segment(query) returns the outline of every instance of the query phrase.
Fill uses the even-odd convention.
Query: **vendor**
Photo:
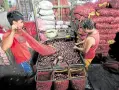
[[[19,66],[23,68],[25,73],[30,76],[33,74],[33,71],[30,65],[31,56],[28,46],[29,48],[29,46],[25,39],[24,38],[23,36],[22,38],[22,33],[19,31],[22,30],[24,24],[23,21],[24,20],[22,14],[16,11],[11,11],[13,12],[9,12],[7,15],[7,18],[11,26],[11,30],[7,31],[3,36],[2,45],[2,49],[5,51],[10,48],[15,58],[17,64],[19,64]]]
[[[88,67],[92,61],[95,56],[96,49],[98,48],[100,38],[99,33],[95,28],[95,26],[94,22],[90,19],[86,19],[82,21],[81,24],[83,29],[86,34],[87,32],[87,36],[86,39],[83,39],[85,40],[78,43],[77,42],[75,47],[74,45],[74,49],[76,49],[84,53],[84,58],[87,70],[88,68]],[[83,47],[81,48],[77,46],[81,44],[83,44]]]
[[[27,27],[26,29],[24,26],[24,19],[22,14],[17,11],[12,11],[7,13],[7,18],[11,26],[11,30],[9,30],[5,33],[4,33],[2,41],[2,49],[5,51],[10,48],[10,49],[12,52],[15,58],[16,63],[22,68],[23,68],[23,69],[27,76],[31,76],[30,77],[35,75],[35,73],[33,71],[32,66],[33,66],[31,58],[31,54],[29,50],[29,48],[32,48],[33,49],[41,55],[44,56],[51,55],[55,53],[56,51],[57,50],[53,47],[49,45],[45,45],[41,43],[36,40],[26,32]]]

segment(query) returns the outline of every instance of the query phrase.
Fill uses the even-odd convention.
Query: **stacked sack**
[[[52,29],[56,28],[55,27],[55,17],[53,9],[53,4],[49,1],[46,0],[39,2],[39,10],[38,15],[39,13],[39,18],[43,20],[45,26],[45,30]]]
[[[119,32],[119,12],[117,4],[119,4],[119,1],[117,0],[113,0],[113,4],[111,6],[112,0],[109,1],[110,7],[107,8],[103,8],[96,11],[97,12],[99,16],[92,17],[93,20],[96,24],[96,28],[100,33],[100,43],[98,48],[97,53],[102,53],[106,55],[107,55],[107,54],[109,50],[109,44],[113,43],[114,42],[114,38],[115,38],[117,32]],[[114,4],[115,1],[115,6]]]
[[[117,0],[99,0],[98,2],[94,3],[89,2],[84,4],[85,5],[80,6],[76,6],[74,10],[74,14],[75,18],[81,21],[82,20],[85,18],[91,18],[96,24],[96,29],[99,31],[100,35],[100,41],[97,51],[97,53],[101,53],[105,55],[107,55],[109,48],[109,44],[113,42],[113,40],[115,37],[115,33],[119,31],[119,26],[118,22],[119,18],[119,12],[118,8],[119,6],[117,4],[119,1]],[[80,30],[78,31],[81,31],[81,28],[79,27]]]
[[[45,34],[47,30],[55,29],[55,17],[53,9],[53,5],[50,1],[44,0],[42,2],[41,0],[36,8],[37,16],[37,21],[36,19],[37,22],[38,34],[40,37],[41,41],[46,41],[47,39],[46,34]]]

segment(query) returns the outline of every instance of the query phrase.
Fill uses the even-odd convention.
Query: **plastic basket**
[[[68,69],[63,69],[65,70],[58,70],[54,71],[54,77],[53,75],[54,81],[54,90],[67,90],[69,85],[69,73]],[[64,76],[63,77],[63,75],[64,75]],[[66,75],[67,75],[67,76],[66,77]],[[58,79],[58,77],[59,77],[59,78]],[[65,78],[64,79],[64,77],[65,77]],[[57,78],[57,79],[56,80],[56,78]]]
[[[86,78],[84,77],[80,78],[75,79],[77,78],[71,80],[70,83],[71,81],[71,86],[73,90],[85,90],[85,88]]]
[[[76,65],[72,65],[70,66],[69,75],[71,83],[71,86],[73,90],[85,90],[85,86],[86,76],[86,72],[83,64],[80,64]]]
[[[83,64],[77,64],[79,65],[74,64],[76,65],[72,65],[70,66],[69,75],[70,79],[80,78],[85,77],[86,77],[86,73],[85,68]]]
[[[51,90],[52,82],[52,70],[50,71],[38,71],[36,75],[36,86],[37,90]]]

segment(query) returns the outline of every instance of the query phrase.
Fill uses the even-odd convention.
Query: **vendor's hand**
[[[17,28],[18,30],[17,25],[12,25],[12,31],[15,32],[16,32]]]
[[[79,43],[75,43],[76,46],[80,44]]]
[[[78,50],[78,48],[79,47],[75,46],[72,48]]]
[[[47,45],[49,46],[55,49],[56,48],[52,45]]]

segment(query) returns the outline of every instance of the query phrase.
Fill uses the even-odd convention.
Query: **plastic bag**
[[[57,50],[53,47],[48,45],[41,44],[41,43],[37,41],[27,33],[25,31],[21,31],[23,32],[24,39],[25,38],[31,47],[36,51],[43,56],[51,55],[55,53],[56,51]]]
[[[36,29],[36,25],[35,22],[26,22],[25,21],[24,26],[26,29],[26,30],[30,35],[35,36],[37,35]]]

